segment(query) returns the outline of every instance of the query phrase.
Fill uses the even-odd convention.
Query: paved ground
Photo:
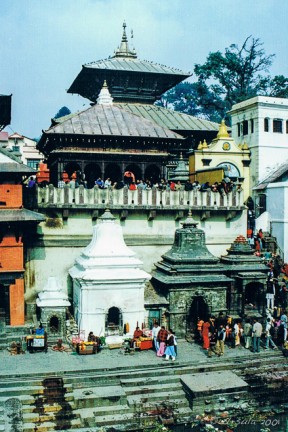
[[[52,372],[86,371],[90,369],[96,369],[103,370],[119,368],[151,366],[162,366],[169,362],[164,362],[162,358],[156,357],[155,352],[151,350],[137,352],[133,355],[124,355],[121,350],[117,349],[112,350],[104,349],[99,353],[95,355],[81,356],[73,352],[53,352],[50,347],[47,353],[39,352],[33,354],[27,353],[23,355],[17,355],[11,356],[8,351],[0,351],[0,376],[24,374],[32,374]],[[226,351],[224,357],[219,357],[212,353],[212,358],[208,358],[206,350],[204,351],[198,344],[190,344],[185,341],[178,341],[178,355],[174,364],[185,363],[189,363],[193,364],[202,363],[221,362],[225,360],[239,360],[245,356],[252,359],[257,359],[258,355],[263,356],[268,352],[261,348],[260,354],[254,354],[243,347],[232,349],[225,347]],[[169,364],[173,364],[170,359]]]

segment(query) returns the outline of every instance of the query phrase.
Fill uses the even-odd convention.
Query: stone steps
[[[4,395],[7,397],[11,396],[15,397],[16,396],[30,395],[34,396],[39,395],[44,395],[45,393],[45,388],[39,385],[37,386],[13,387],[4,388],[0,388],[0,398]],[[74,390],[73,389],[71,384],[67,384],[63,390],[64,391],[65,389],[65,394],[70,393]]]
[[[35,432],[35,430],[38,432],[48,432],[58,430],[63,431],[73,429],[77,429],[81,428],[82,425],[80,419],[73,419],[70,421],[65,422],[65,419],[63,422],[59,420],[60,421],[54,422],[50,421],[48,422],[44,422],[40,424],[30,423],[24,423],[23,426],[23,432]]]
[[[152,385],[147,384],[147,387],[139,387],[135,386],[131,387],[125,387],[125,393],[128,395],[135,395],[142,394],[144,395],[154,393],[161,392],[165,390],[180,390],[182,389],[182,385],[178,378],[178,382],[173,382],[173,384],[167,383],[161,384],[157,384],[153,383]]]
[[[183,390],[179,390],[173,391],[174,390],[170,391],[161,391],[151,394],[152,393],[145,395],[141,394],[131,395],[127,396],[128,405],[131,407],[136,406],[138,406],[148,402],[151,403],[156,401],[158,402],[167,401],[167,402],[173,399],[174,400],[183,399],[187,400],[185,394]]]
[[[44,402],[42,407],[41,408],[42,413],[51,413],[61,411],[63,408],[63,406],[58,403],[48,404]],[[34,413],[36,409],[35,405],[32,406],[28,405],[23,405],[23,409],[22,410],[23,414]],[[73,403],[70,403],[70,407],[73,409],[75,409],[75,405],[73,400],[72,398]]]
[[[58,411],[42,414],[36,412],[24,413],[23,414],[23,422],[26,423],[38,423],[51,422],[55,421],[60,418],[59,412],[62,410],[58,410]],[[61,414],[61,419],[65,420],[80,418],[80,413],[74,410],[72,415],[72,410],[64,410]],[[62,409],[63,411],[63,406]]]

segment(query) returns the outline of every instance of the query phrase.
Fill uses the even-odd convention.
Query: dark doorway
[[[110,325],[119,326],[120,318],[120,312],[118,308],[117,307],[113,307],[109,309],[108,314],[108,325]]]
[[[160,178],[160,170],[158,166],[154,164],[147,166],[147,167],[145,171],[145,181],[148,180],[153,184],[159,182]]]
[[[105,180],[108,178],[110,178],[113,186],[113,183],[123,179],[123,174],[121,171],[120,167],[116,164],[108,164],[105,169],[105,175],[103,180]]]
[[[252,282],[248,284],[247,284],[245,288],[244,301],[244,312],[246,313],[261,312],[262,304],[261,297],[262,299],[261,292],[262,283]]]
[[[4,325],[4,324],[9,325],[10,325],[10,293],[9,286],[1,284],[0,285],[0,294],[1,298],[0,305],[0,327]]]
[[[125,168],[125,172],[129,171],[133,173],[135,177],[135,181],[142,179],[141,170],[139,166],[135,164],[130,164]]]
[[[107,315],[106,316],[106,335],[110,335],[121,334],[123,333],[123,325],[122,314],[118,307],[111,307],[108,311]]]
[[[64,169],[64,173],[65,171],[70,179],[71,178],[73,174],[77,172],[77,171],[81,171],[80,165],[75,162],[71,162],[67,164]]]
[[[86,165],[84,170],[85,174],[85,179],[87,182],[87,187],[90,188],[94,187],[96,181],[100,176],[101,178],[101,170],[99,166],[99,165],[92,163],[87,165]]]
[[[198,319],[203,319],[201,320],[206,321],[208,319],[209,311],[208,306],[203,297],[202,296],[198,296],[193,299],[187,318],[187,335],[188,339],[190,337],[194,338],[196,333]]]
[[[55,333],[54,334],[59,332],[59,326],[60,322],[58,317],[56,316],[52,316],[50,319],[49,325],[50,331],[51,333]]]

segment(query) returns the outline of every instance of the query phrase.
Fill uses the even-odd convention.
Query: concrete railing
[[[240,209],[243,205],[243,191],[234,191],[222,197],[218,192],[201,192],[197,190],[189,191],[160,191],[154,187],[152,190],[144,190],[140,189],[133,191],[126,188],[116,190],[112,188],[104,189],[100,189],[96,186],[91,189],[86,189],[82,186],[76,189],[72,189],[68,186],[61,188],[56,188],[52,185],[46,188],[36,188],[38,207],[85,207],[90,208],[105,207],[118,208],[137,207],[141,208],[178,209],[182,207],[196,207],[214,210],[226,208],[233,208]]]

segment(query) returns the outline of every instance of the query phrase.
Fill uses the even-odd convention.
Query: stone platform
[[[192,397],[196,397],[200,395],[202,396],[225,392],[226,393],[234,392],[247,389],[248,385],[245,381],[234,373],[230,371],[219,371],[215,372],[210,372],[193,374],[189,375],[185,375],[181,377],[181,382],[183,383],[185,390],[190,393]]]

